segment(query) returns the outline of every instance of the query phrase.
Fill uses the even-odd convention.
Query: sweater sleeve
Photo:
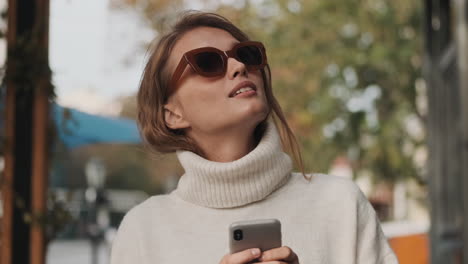
[[[378,218],[372,206],[360,189],[356,186],[358,193],[358,216],[357,214],[358,222],[357,235],[356,264],[398,264],[398,260],[390,246],[383,232]]]
[[[135,224],[130,215],[131,211],[124,217],[118,229],[117,234],[112,244],[110,262],[110,264],[126,264],[143,263],[140,252],[139,244],[140,242],[137,231],[135,227]]]

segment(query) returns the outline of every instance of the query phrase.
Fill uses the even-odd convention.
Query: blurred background
[[[41,157],[47,166],[42,191],[45,195],[45,213],[38,221],[34,216],[34,190],[31,197],[22,195],[19,189],[6,196],[8,181],[8,141],[8,108],[8,82],[16,82],[19,87],[35,76],[30,74],[8,76],[8,67],[4,66],[1,74],[4,79],[0,96],[1,123],[0,168],[2,177],[3,205],[0,209],[0,218],[4,223],[9,203],[13,214],[12,225],[2,224],[0,246],[8,244],[6,233],[15,235],[15,221],[24,221],[25,226],[41,223],[45,242],[42,247],[46,264],[107,263],[111,243],[123,215],[134,206],[151,196],[172,191],[183,171],[174,155],[163,155],[152,153],[142,145],[136,125],[136,93],[150,42],[177,20],[179,11],[190,9],[216,12],[228,18],[255,39],[265,43],[273,78],[273,89],[301,145],[307,171],[327,173],[353,179],[366,195],[377,212],[386,235],[402,263],[429,263],[432,252],[434,263],[460,263],[464,245],[461,241],[463,236],[464,211],[463,192],[462,167],[450,170],[450,160],[459,162],[463,148],[451,153],[450,146],[456,147],[460,141],[437,140],[437,136],[452,138],[450,126],[456,124],[458,138],[464,136],[461,118],[467,114],[459,100],[464,81],[458,81],[458,61],[468,61],[467,54],[456,45],[455,27],[459,16],[455,15],[456,5],[466,5],[466,1],[347,0],[225,0],[221,1],[143,0],[52,0],[40,2],[30,12],[43,12],[49,32],[41,37],[50,70],[45,71],[50,81],[46,88],[48,124],[45,132],[47,157]],[[14,1],[0,0],[1,13],[0,64],[6,65],[7,58],[21,57],[30,68],[34,57],[14,49],[6,30],[12,14],[6,11]],[[445,88],[456,87],[433,112],[447,110],[431,119],[429,112],[431,97],[431,82]],[[454,177],[447,188],[442,182],[447,169]],[[31,136],[39,133],[34,124],[26,127]],[[438,154],[429,157],[430,150],[449,146]],[[19,34],[23,17],[17,13]],[[21,126],[16,125],[15,137],[19,139]],[[442,231],[433,233],[431,250],[430,235],[440,225]],[[430,198],[431,190],[444,196]],[[15,182],[25,181],[16,173]],[[436,255],[443,259],[451,261],[437,262]],[[41,11],[41,2],[49,9]],[[453,115],[448,106],[456,107]],[[22,104],[16,101],[16,112]],[[29,101],[24,105],[39,106]],[[440,60],[443,66],[434,66]],[[38,108],[29,108],[34,114]],[[441,93],[431,98],[441,98]],[[455,117],[448,120],[444,115]],[[8,262],[4,264],[29,262]]]

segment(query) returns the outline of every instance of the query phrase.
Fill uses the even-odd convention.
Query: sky
[[[145,62],[146,46],[156,35],[154,31],[149,28],[135,10],[128,8],[124,10],[110,7],[110,0],[50,0],[50,65],[53,72],[52,82],[55,86],[58,103],[64,106],[71,107],[90,113],[108,115],[117,115],[122,107],[118,102],[119,97],[131,95],[137,92],[140,76]]]

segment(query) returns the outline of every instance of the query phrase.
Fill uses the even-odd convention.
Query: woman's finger
[[[257,262],[253,264],[289,264],[289,263],[281,261],[269,261],[267,262]]]
[[[282,261],[269,261],[267,262],[257,262],[253,264],[289,264],[289,263]]]
[[[256,259],[260,256],[261,256],[261,252],[260,249],[256,248],[251,248],[253,249],[248,249],[243,251],[231,254],[228,254],[224,256],[221,262],[221,264],[241,264],[248,263]]]
[[[298,263],[298,258],[296,254],[294,253],[292,249],[286,246],[283,246],[283,247],[271,249],[267,251],[263,252],[262,256],[259,259],[260,261],[265,262],[279,260],[285,261],[289,263]]]

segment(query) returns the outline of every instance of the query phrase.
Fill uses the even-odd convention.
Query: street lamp
[[[98,251],[99,245],[103,239],[104,234],[109,225],[109,219],[108,206],[104,188],[106,177],[106,168],[103,162],[100,159],[92,157],[86,164],[85,171],[88,187],[85,193],[85,197],[88,204],[87,231],[91,242],[92,258],[92,264],[98,264]]]

